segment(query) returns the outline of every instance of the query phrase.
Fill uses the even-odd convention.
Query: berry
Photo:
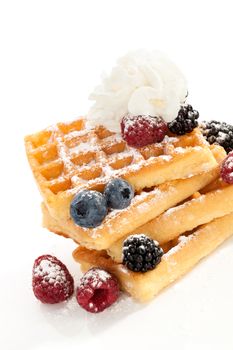
[[[97,268],[93,268],[86,272],[83,276],[80,281],[80,285],[77,289],[76,299],[79,305],[87,311],[93,313],[98,313],[102,311],[110,306],[118,299],[120,291],[118,282],[115,277],[110,274],[104,270]]]
[[[202,122],[200,126],[202,132],[207,141],[211,144],[217,144],[221,146],[225,149],[227,153],[231,152],[233,149],[233,126],[226,123],[213,120],[208,122],[206,121]]]
[[[33,268],[32,277],[32,284],[34,295],[43,303],[47,303],[52,304],[62,302],[66,300],[73,294],[74,288],[74,281],[67,268],[62,262],[55,257],[50,255],[42,255],[35,260]]]
[[[174,134],[179,135],[184,135],[184,134],[192,132],[192,130],[198,126],[198,121],[196,120],[200,117],[198,111],[194,110],[192,106],[190,105],[183,105],[185,106],[181,106],[180,111],[179,109],[178,115],[172,122],[168,123],[168,127],[170,131]]]
[[[128,269],[137,272],[146,272],[153,269],[160,263],[163,252],[162,248],[158,244],[158,243],[143,234],[136,234],[130,236],[124,241],[123,248],[123,264],[127,266]]]
[[[101,224],[103,220],[107,214],[107,205],[106,200],[104,195],[99,192],[95,191],[87,190],[82,190],[76,194],[71,203],[70,208],[70,214],[75,223],[81,227],[92,228],[96,227]]]
[[[132,116],[128,115],[122,118],[121,124],[121,128],[122,136],[129,146],[136,147],[142,147],[153,143],[160,142],[163,140],[168,131],[167,125],[163,119],[159,117],[144,116],[142,115],[136,116]]]
[[[126,181],[122,179],[119,179],[115,178],[117,179],[112,179],[106,186],[104,191],[104,195],[105,195],[108,207],[112,208],[113,209],[123,209],[129,206],[134,195],[134,191],[131,185]]]
[[[233,184],[233,151],[229,153],[223,162],[221,168],[221,176],[224,182],[228,183],[229,184]]]

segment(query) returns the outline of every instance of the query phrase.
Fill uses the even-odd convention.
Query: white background
[[[112,0],[52,1],[13,1],[0,1],[0,95],[1,191],[0,298],[0,349],[52,349],[90,349],[131,347],[135,349],[150,345],[152,349],[233,349],[232,319],[233,267],[232,240],[227,242],[187,276],[162,293],[150,304],[141,306],[124,297],[114,307],[99,315],[91,315],[80,309],[74,299],[65,306],[42,306],[34,298],[30,287],[32,263],[37,256],[44,253],[53,253],[63,260],[75,276],[76,282],[80,274],[77,264],[72,261],[71,253],[75,245],[71,241],[65,240],[49,233],[40,226],[40,199],[24,155],[23,136],[38,130],[54,122],[70,120],[86,112],[88,107],[88,94],[99,81],[100,72],[111,67],[117,57],[134,48],[160,49],[172,57],[182,69],[189,81],[189,100],[200,113],[203,119],[216,118],[230,122],[233,116],[232,103],[233,60],[232,41],[233,26],[231,1],[160,1]]]

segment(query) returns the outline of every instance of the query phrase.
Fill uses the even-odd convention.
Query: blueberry
[[[112,179],[106,186],[104,192],[106,199],[108,207],[115,209],[123,209],[129,206],[134,195],[134,191],[131,185],[126,181],[122,179]]]
[[[70,214],[74,222],[81,227],[92,228],[96,227],[100,225],[107,214],[107,204],[104,195],[99,192],[90,190],[83,190],[76,194],[71,203],[70,208]]]

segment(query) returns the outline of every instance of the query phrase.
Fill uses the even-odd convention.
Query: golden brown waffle
[[[153,211],[154,217],[151,221],[147,220],[144,225],[135,229],[132,233],[144,233],[154,239],[158,240],[165,252],[159,265],[153,270],[146,273],[137,273],[130,271],[121,264],[122,241],[128,236],[130,232],[116,242],[118,235],[117,226],[114,234],[106,237],[105,246],[113,240],[113,244],[106,250],[91,250],[80,246],[73,253],[74,259],[81,264],[83,271],[95,266],[103,268],[116,275],[123,289],[140,301],[147,301],[151,299],[165,287],[183,275],[203,258],[210,253],[233,233],[232,227],[233,223],[233,185],[224,184],[219,177],[219,168],[186,179],[171,181],[152,189],[152,198],[156,199],[156,205],[149,203],[146,207]],[[73,231],[67,232],[67,225],[63,226],[51,216],[46,206],[43,204],[44,219],[47,227],[58,233],[71,235]],[[219,147],[213,146],[212,151],[219,164],[225,158],[225,152]],[[118,217],[116,223],[119,228],[124,220]],[[132,225],[137,220],[138,214],[134,213]],[[158,189],[164,194],[156,197]],[[175,207],[172,202],[183,202]],[[156,215],[156,211],[161,211],[161,215]],[[143,204],[147,203],[144,197]],[[150,196],[150,191],[145,194]],[[123,215],[123,211],[117,211]],[[131,214],[133,209],[129,208]],[[179,200],[176,194],[180,195]]]
[[[233,233],[233,212],[200,227],[188,236],[181,236],[176,245],[171,248],[168,252],[164,254],[161,261],[154,270],[144,273],[137,273],[130,271],[123,265],[115,262],[103,251],[92,251],[82,247],[78,247],[73,253],[74,259],[81,264],[82,270],[85,271],[92,267],[97,266],[105,269],[117,276],[123,290],[127,292],[136,299],[142,302],[150,300],[164,288],[179,278],[191,269],[203,258],[213,251]]]
[[[46,205],[42,206],[44,226],[50,230],[57,233],[61,232],[71,238],[83,245],[91,249],[95,249],[99,250],[108,248],[118,240],[128,234],[133,230],[145,224],[171,207],[173,207],[187,198],[197,191],[199,191],[218,178],[219,174],[219,168],[217,165],[213,170],[185,179],[171,181],[153,188],[143,191],[136,195],[129,207],[123,210],[113,211],[108,215],[101,225],[94,229],[84,229],[74,224],[72,220],[67,220],[55,218],[50,214]],[[212,146],[211,151],[219,164],[225,156],[225,151],[220,146]]]
[[[103,190],[103,186],[113,177],[122,177],[129,181],[137,192],[147,187],[155,186],[171,180],[185,178],[216,167],[216,162],[206,142],[197,128],[191,134],[175,138],[167,136],[163,142],[138,149],[127,146],[120,135],[114,134],[103,128],[87,129],[83,118],[70,123],[59,123],[40,132],[26,137],[25,142],[28,159],[44,201],[51,215],[60,220],[70,220],[69,209],[70,203],[74,195],[79,189],[84,188]]]
[[[128,147],[119,135],[114,134],[101,127],[87,130],[84,119],[80,119],[70,123],[56,125],[36,134],[26,137],[25,142],[29,162],[44,200],[42,207],[45,226],[54,232],[71,238],[83,245],[74,250],[73,257],[82,265],[83,271],[95,265],[104,268],[117,275],[123,289],[140,301],[147,301],[169,284],[181,276],[232,234],[233,216],[233,186],[224,185],[219,179],[219,165],[225,156],[223,149],[217,146],[209,147],[197,128],[191,134],[175,138],[167,136],[163,142],[139,149]],[[135,196],[127,209],[110,211],[101,225],[93,229],[80,228],[70,219],[69,209],[72,198],[82,188],[102,190],[111,177],[122,177],[131,183],[135,190]],[[163,246],[165,253],[160,264],[152,271],[145,273],[134,273],[121,264],[122,241],[130,234],[142,232],[159,241]]]
[[[171,207],[160,215],[129,233],[116,242],[106,250],[99,251],[95,250],[90,250],[84,247],[78,247],[73,254],[75,260],[80,263],[83,271],[95,266],[101,267],[116,275],[120,282],[122,289],[126,291],[140,301],[148,301],[161,291],[165,287],[180,277],[193,267],[204,257],[213,251],[233,233],[233,185],[224,184],[218,175],[213,181],[206,186],[201,188],[201,192],[194,193],[182,203],[176,206]],[[130,234],[143,233],[152,238],[158,241],[164,250],[164,254],[161,261],[154,270],[144,273],[136,273],[129,270],[122,264],[122,250],[123,242]],[[213,152],[220,165],[226,153],[222,152],[221,148],[214,147]]]
[[[141,233],[145,233],[146,235],[162,244],[173,240],[183,233],[192,230],[198,226],[208,223],[217,218],[222,217],[232,212],[233,212],[233,185],[228,185],[228,186],[211,191],[202,195],[199,195],[192,199],[186,201],[182,204],[169,209],[159,216],[130,233],[132,234]],[[108,250],[108,253],[115,261],[120,262],[122,261],[122,247],[124,241],[128,235],[113,244]]]
[[[100,250],[109,248],[114,242],[128,234],[133,230],[141,226],[162,213],[169,208],[174,206],[190,196],[195,192],[204,187],[219,176],[219,171],[218,167],[213,170],[182,180],[175,180],[156,187],[147,192],[142,192],[134,197],[129,207],[123,210],[113,211],[106,218],[101,225],[93,229],[84,229],[74,224],[72,220],[58,220],[51,216],[46,205],[42,204],[43,218],[43,225],[53,232],[65,235],[73,239],[82,245],[92,249]]]

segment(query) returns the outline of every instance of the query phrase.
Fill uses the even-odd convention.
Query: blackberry
[[[209,143],[212,144],[217,144],[221,146],[225,149],[227,153],[231,152],[233,149],[233,126],[228,124],[225,122],[221,122],[213,120],[209,121],[210,122],[205,121],[201,123],[200,127],[204,136]]]
[[[158,243],[154,241],[145,235],[143,234],[137,234],[129,236],[124,242],[123,247],[123,264],[130,270],[137,272],[146,272],[153,269],[160,263],[163,252],[162,248],[158,244]]]
[[[198,126],[198,122],[197,120],[199,117],[199,112],[195,110],[192,109],[194,108],[190,105],[182,105],[178,113],[178,115],[172,122],[168,123],[168,127],[170,131],[174,134],[179,135],[184,135],[184,134],[192,132],[192,130]]]

